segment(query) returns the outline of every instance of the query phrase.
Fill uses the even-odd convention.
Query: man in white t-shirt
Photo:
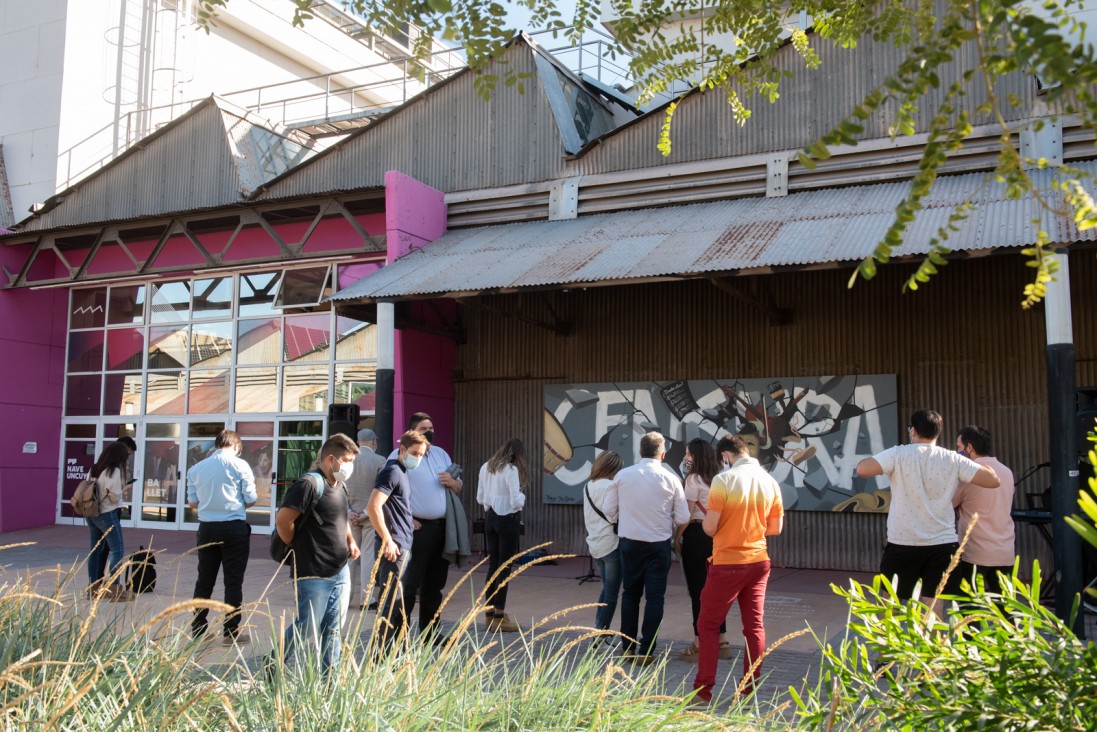
[[[994,471],[954,451],[937,446],[936,441],[941,434],[943,422],[940,413],[923,408],[912,415],[909,431],[911,444],[895,446],[859,463],[856,471],[862,479],[886,474],[891,484],[891,499],[887,525],[887,541],[880,567],[881,575],[897,578],[896,590],[899,598],[905,600],[913,596],[916,585],[921,581],[921,600],[931,607],[936,606],[936,596],[942,577],[959,545],[952,500],[960,481],[987,488],[998,488],[999,480]]]

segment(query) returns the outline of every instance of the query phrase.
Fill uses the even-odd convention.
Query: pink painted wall
[[[453,370],[455,345],[451,339],[416,331],[398,331],[395,336],[395,362],[394,439],[405,431],[411,414],[422,411],[430,414],[435,427],[435,442],[452,454],[455,427]],[[446,207],[442,193],[399,172],[391,171],[385,175],[386,229],[389,262],[427,245],[442,235],[446,228]],[[411,303],[413,318],[436,318],[435,313],[421,303]]]
[[[0,442],[0,533],[54,523],[56,513],[61,415],[68,294],[64,288],[37,291],[27,290],[0,290],[0,351],[5,355],[0,361],[0,421],[3,438]],[[25,259],[26,249],[0,246],[0,262],[10,270],[19,271]],[[25,442],[37,442],[37,452],[25,455],[22,450]]]

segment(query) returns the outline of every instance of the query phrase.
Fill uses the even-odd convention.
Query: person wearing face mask
[[[380,647],[386,648],[406,630],[407,624],[401,580],[412,548],[413,520],[410,504],[410,475],[419,468],[429,444],[425,437],[417,431],[410,430],[401,437],[396,458],[390,459],[378,474],[375,485],[366,505],[366,513],[376,535],[374,550],[379,559],[376,580],[381,599],[378,606]]]
[[[411,489],[410,502],[414,529],[410,559],[403,575],[403,589],[405,616],[410,618],[418,596],[419,604],[419,632],[426,639],[435,639],[437,620],[448,575],[449,562],[445,555],[447,499],[446,490],[458,495],[464,483],[447,471],[453,463],[446,451],[433,443],[435,433],[431,417],[423,411],[412,415],[409,421],[409,430],[419,432],[430,444],[420,466],[408,474]],[[398,457],[398,449],[389,455],[390,460]]]
[[[325,442],[314,466],[315,471],[299,479],[289,488],[275,517],[276,527],[280,537],[293,551],[291,559],[296,586],[297,619],[286,631],[284,646],[286,662],[293,657],[296,644],[308,638],[319,645],[322,673],[327,674],[339,660],[341,647],[340,635],[350,601],[349,561],[361,556],[348,523],[348,503],[345,481],[353,474],[354,460],[360,448],[345,434],[336,434]],[[326,482],[318,499],[318,479]],[[274,656],[268,659],[268,669],[274,665]],[[307,513],[306,520],[297,521]]]
[[[243,596],[242,586],[249,558],[251,529],[246,519],[246,509],[257,502],[256,484],[251,467],[240,457],[241,441],[237,433],[226,429],[219,433],[214,443],[215,452],[189,469],[187,473],[187,497],[189,508],[197,509],[199,524],[197,533],[198,575],[193,595],[194,599],[210,599],[219,570],[224,569],[224,601],[235,609],[226,615],[223,627],[223,645],[243,644],[249,642],[249,635],[240,631]],[[192,635],[198,639],[205,634],[208,626],[208,609],[195,610],[191,625]]]

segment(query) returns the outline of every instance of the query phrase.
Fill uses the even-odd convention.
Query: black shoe
[[[370,602],[367,607],[369,608],[367,609],[371,611],[375,611],[377,610],[379,606],[379,602],[375,600],[375,601]]]

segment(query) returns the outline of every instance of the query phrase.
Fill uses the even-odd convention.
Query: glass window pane
[[[323,436],[324,420],[293,420],[291,421],[284,421],[279,424],[279,436],[286,437],[305,437],[312,436],[319,437]]]
[[[103,326],[105,319],[106,288],[71,290],[70,329],[99,327]]]
[[[274,426],[273,422],[267,421],[258,421],[256,422],[247,421],[243,422],[237,422],[235,429],[242,439],[250,437],[273,437],[274,433]]]
[[[375,389],[376,367],[375,363],[365,363],[361,364],[339,364],[335,370],[335,381],[333,402],[339,404],[357,403],[362,413],[373,412],[376,404]]]
[[[176,323],[190,320],[190,284],[187,280],[178,282],[158,283],[151,284],[152,293],[150,298],[151,306],[151,314],[150,319],[152,323]]]
[[[150,441],[145,442],[145,451],[144,480],[142,488],[142,501],[141,518],[148,521],[175,522],[175,507],[180,473],[179,464],[180,443],[176,441]],[[174,431],[178,435],[179,425],[174,424]]]
[[[277,368],[272,366],[257,368],[237,368],[236,373],[235,411],[240,413],[253,412],[275,412],[279,411]]]
[[[237,363],[242,365],[267,364],[276,364],[281,362],[281,333],[282,323],[281,318],[254,320],[240,320],[238,326],[238,346]]]
[[[264,316],[278,314],[274,306],[281,275],[279,271],[265,273],[250,273],[240,275],[240,290],[239,313],[240,317],[253,316]]]
[[[283,369],[282,412],[323,412],[327,410],[329,372],[326,364],[315,366],[288,366]]]
[[[100,411],[100,395],[102,383],[102,377],[99,373],[90,375],[74,376],[67,377],[66,382],[65,414],[69,416],[97,416]]]
[[[103,414],[123,416],[138,415],[142,413],[143,381],[141,371],[126,373],[110,373],[105,376],[105,385],[103,401]]]
[[[102,330],[70,332],[68,342],[68,355],[67,372],[74,372],[101,371],[103,366],[104,334]]]
[[[284,361],[290,363],[328,362],[329,356],[331,325],[330,315],[326,313],[287,317],[284,326]]]
[[[149,422],[146,427],[146,437],[151,438],[175,438],[181,436],[180,424],[172,422],[167,423]]]
[[[228,369],[210,370],[196,370],[190,372],[190,382],[188,412],[192,414],[208,414],[227,413],[229,409],[229,373]]]
[[[110,290],[108,323],[113,325],[130,324],[144,324],[144,312],[146,285],[113,286]]]
[[[106,370],[138,370],[142,369],[145,347],[145,336],[143,328],[116,328],[107,330],[106,341],[107,357]]]
[[[256,484],[257,500],[255,505],[247,510],[247,519],[249,524],[261,526],[269,526],[271,516],[275,507],[273,503],[273,482],[276,478],[273,463],[273,441],[269,436],[265,439],[242,439],[242,457],[251,466]],[[273,422],[250,424],[264,424],[273,433]],[[238,432],[243,436],[245,430],[243,425],[238,425]]]
[[[285,493],[295,480],[308,472],[309,468],[321,449],[323,442],[319,439],[281,440],[278,451],[276,471],[279,477],[275,499],[277,504],[281,504]]]
[[[196,324],[192,326],[191,343],[191,366],[213,367],[217,366],[226,367],[231,365],[233,325],[231,321],[214,323]]]
[[[289,270],[284,273],[283,281],[277,300],[277,307],[295,307],[316,305],[322,299],[332,294],[329,278],[330,266],[326,266]]]
[[[96,426],[93,424],[68,424],[65,428],[65,438],[79,438],[94,439],[96,435]]]
[[[230,318],[232,314],[233,280],[231,277],[200,279],[193,281],[193,306],[192,310],[194,319],[219,318]]]
[[[150,327],[148,369],[169,368],[182,368],[187,366],[189,347],[189,330],[187,326],[179,327],[173,326]]]
[[[147,379],[147,399],[146,414],[183,414],[185,410],[185,400],[187,389],[187,380],[185,372],[179,371],[170,371],[166,372],[149,373]]]
[[[60,499],[61,517],[74,517],[75,515],[68,501],[74,493],[80,481],[86,477],[95,463],[96,457],[94,450],[95,446],[93,441],[82,441],[66,440],[64,444],[65,465],[63,475]]]
[[[336,359],[341,361],[348,360],[359,360],[376,359],[376,329],[372,324],[345,317],[337,317],[336,322],[337,333],[336,346]]]

